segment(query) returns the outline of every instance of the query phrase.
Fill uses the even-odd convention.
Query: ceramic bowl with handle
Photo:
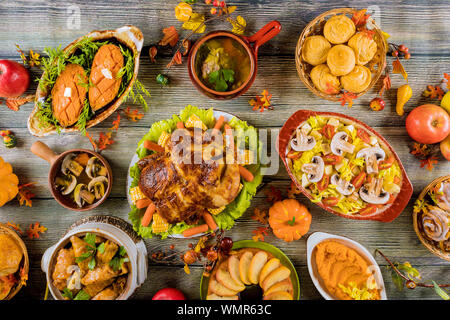
[[[57,243],[46,250],[43,255],[41,262],[41,270],[45,273],[50,292],[55,300],[64,300],[62,294],[53,284],[52,276],[59,250],[65,247],[70,241],[70,236],[83,236],[87,233],[93,233],[124,247],[129,258],[130,270],[125,288],[116,300],[125,300],[129,298],[137,288],[143,284],[147,277],[147,269],[148,265],[147,258],[147,250],[144,242],[134,231],[131,225],[125,221],[119,218],[110,216],[94,216],[82,219],[72,225],[61,239]]]

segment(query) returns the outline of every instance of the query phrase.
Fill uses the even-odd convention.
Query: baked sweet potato
[[[90,76],[91,86],[89,90],[89,101],[93,111],[100,109],[115,99],[118,93],[122,79],[122,77],[118,77],[119,70],[123,67],[124,59],[119,47],[113,44],[108,44],[102,46],[97,52],[94,58]]]
[[[51,93],[52,97],[52,107],[54,116],[62,127],[67,127],[72,125],[77,122],[80,114],[83,108],[87,92],[87,77],[84,69],[80,65],[74,64],[68,64],[58,77],[53,88]]]

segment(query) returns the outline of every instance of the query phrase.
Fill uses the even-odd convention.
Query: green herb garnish
[[[77,294],[73,300],[88,300],[90,299],[90,295],[83,290],[80,290]]]
[[[70,300],[73,300],[73,294],[70,289],[69,290],[66,286],[66,288],[64,288],[62,295],[65,299],[66,298]]]
[[[122,268],[122,266],[125,262],[129,262],[129,258],[127,257],[126,256],[127,253],[124,247],[122,246],[120,246],[118,251],[111,261],[110,260],[109,265],[114,269],[112,270],[117,271]]]
[[[229,84],[232,84],[234,81],[234,70],[228,69],[221,69],[214,71],[209,74],[209,82],[215,85],[215,90],[221,92],[225,92],[229,88]]]
[[[95,254],[98,250],[101,254],[104,253],[105,249],[105,245],[106,244],[102,243],[97,246],[96,245],[96,235],[91,233],[87,233],[84,238],[84,241],[87,245],[86,249],[87,251],[79,256],[75,260],[76,263],[80,263],[90,258],[89,262],[88,263],[88,267],[91,271],[92,270],[94,269],[96,265]]]

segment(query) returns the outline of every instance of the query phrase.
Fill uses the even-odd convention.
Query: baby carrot
[[[232,128],[227,124],[225,124],[224,129],[225,127],[226,144],[227,144],[226,146],[231,149],[234,150],[234,139],[232,131]]]
[[[161,152],[161,153],[165,151],[163,147],[149,140],[145,140],[144,143],[144,148],[145,148],[149,150],[157,152]]]
[[[186,230],[182,233],[184,237],[190,237],[208,231],[209,228],[207,224],[202,224],[202,225],[194,227],[191,228]]]
[[[252,182],[254,178],[253,174],[248,170],[244,167],[243,166],[239,166],[239,172],[243,179],[249,182]]]
[[[141,225],[145,227],[149,226],[150,223],[152,219],[153,215],[154,212],[156,208],[154,204],[153,205],[153,201],[147,208],[143,217],[141,221]]]
[[[214,126],[214,129],[220,130],[223,124],[225,119],[224,116],[221,115],[216,122]]]
[[[177,122],[177,127],[178,129],[182,129],[186,127],[184,126],[183,122],[179,121],[181,122]]]
[[[137,209],[142,209],[149,206],[151,204],[151,200],[147,198],[143,199],[141,199],[137,201],[136,200],[136,205]]]
[[[211,214],[206,211],[204,211],[203,216],[203,218],[208,226],[210,230],[215,230],[217,229],[217,225],[214,219]]]

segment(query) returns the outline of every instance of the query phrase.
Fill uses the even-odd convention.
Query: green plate
[[[281,250],[274,246],[268,243],[264,242],[258,242],[251,240],[242,240],[234,243],[232,249],[236,250],[244,248],[257,248],[271,253],[274,257],[279,259],[282,264],[290,269],[291,273],[290,277],[292,282],[294,291],[293,296],[294,300],[299,300],[300,296],[300,285],[298,276],[296,271],[291,261]],[[209,277],[205,277],[202,275],[200,286],[200,298],[205,301],[208,290]]]

